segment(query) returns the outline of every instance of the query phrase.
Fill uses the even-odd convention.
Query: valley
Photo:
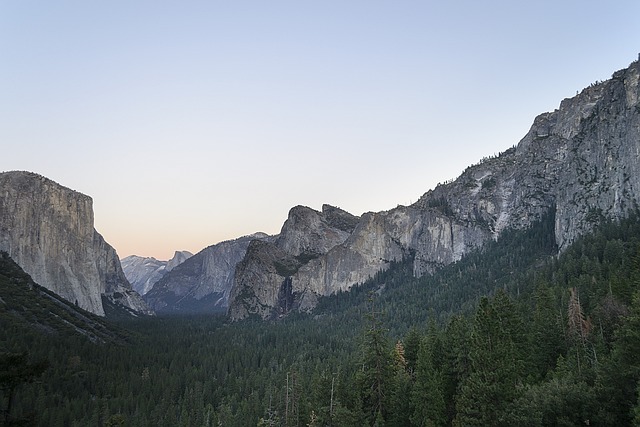
[[[122,260],[94,227],[92,199],[33,172],[0,172],[0,405],[3,425],[70,426],[388,426],[637,425],[640,421],[638,353],[640,349],[640,63],[636,61],[562,102],[557,110],[539,115],[519,144],[466,168],[458,178],[436,186],[410,205],[356,215],[326,203],[319,211],[302,205],[292,207],[278,234],[256,233],[213,244],[195,254],[178,251],[169,262],[139,256]]]
[[[559,258],[553,238],[552,217],[535,224],[528,232],[516,231],[430,276],[413,278],[410,259],[396,263],[370,281],[347,292],[321,299],[313,315],[294,314],[273,323],[257,319],[231,323],[223,316],[172,316],[119,320],[110,327],[127,333],[98,345],[71,331],[55,337],[32,328],[3,329],[0,338],[15,351],[27,351],[31,361],[46,360],[51,365],[36,383],[20,386],[12,412],[18,417],[35,419],[35,426],[112,425],[122,419],[125,425],[231,425],[353,425],[384,420],[385,425],[448,425],[454,422],[500,425],[526,424],[530,425],[577,424],[586,421],[600,425],[632,425],[636,405],[634,389],[639,378],[634,355],[639,343],[635,337],[640,307],[636,294],[640,277],[640,218],[637,213],[618,223],[606,222],[568,247]],[[371,393],[372,384],[384,390],[383,398]],[[0,305],[4,325],[12,313]],[[478,399],[487,399],[483,411],[477,411]],[[484,340],[493,342],[489,351]]]

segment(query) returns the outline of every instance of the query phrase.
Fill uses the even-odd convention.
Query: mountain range
[[[572,98],[563,100],[557,110],[537,116],[529,131],[516,146],[467,168],[456,180],[440,185],[423,195],[416,203],[381,212],[363,214],[352,227],[341,229],[340,238],[335,238],[337,231],[329,227],[317,227],[318,215],[299,216],[294,208],[275,244],[252,243],[243,261],[237,266],[229,310],[232,319],[242,319],[253,315],[265,318],[280,316],[291,310],[310,311],[318,297],[349,289],[388,268],[391,262],[411,257],[415,277],[427,274],[442,266],[461,259],[467,253],[498,237],[505,229],[524,229],[553,209],[555,213],[555,241],[561,251],[579,236],[589,231],[602,218],[622,218],[637,205],[640,197],[640,91],[639,86],[640,66],[637,60],[627,68],[614,73],[609,80],[591,85]],[[305,252],[305,243],[314,240],[320,246]]]
[[[188,251],[175,251],[174,255],[169,261],[160,261],[153,257],[144,257],[133,255],[121,259],[122,268],[125,275],[131,284],[134,290],[143,296],[152,288],[155,283],[174,268],[192,256],[194,255]]]
[[[499,155],[486,158],[464,170],[457,179],[441,184],[424,194],[416,203],[380,212],[368,212],[358,216],[327,204],[319,211],[301,205],[292,208],[278,235],[255,234],[210,246],[171,269],[158,260],[128,257],[122,261],[128,276],[144,296],[143,302],[124,274],[114,249],[94,230],[90,198],[30,172],[0,173],[0,250],[6,251],[35,281],[89,311],[103,315],[102,296],[140,312],[154,311],[171,313],[227,311],[234,321],[252,316],[267,319],[285,315],[291,311],[312,311],[320,297],[351,289],[387,269],[394,261],[411,260],[414,277],[429,274],[500,237],[506,229],[526,229],[553,210],[555,243],[561,251],[604,218],[621,218],[637,207],[640,196],[640,66],[637,60],[625,69],[615,72],[609,80],[592,84],[573,97],[563,100],[555,111],[538,115],[526,135],[515,145]]]
[[[209,246],[183,262],[167,273],[153,285],[152,289],[144,295],[145,301],[155,310],[160,313],[207,313],[225,311],[228,306],[229,294],[235,275],[235,267],[244,257],[250,242],[268,240],[269,236],[263,233],[258,233]]]

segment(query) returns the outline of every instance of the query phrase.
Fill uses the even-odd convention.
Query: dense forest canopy
[[[357,426],[616,425],[632,425],[640,421],[638,398],[640,335],[640,216],[636,213],[621,221],[603,223],[558,256],[553,233],[553,213],[527,230],[507,231],[496,241],[427,277],[413,278],[410,259],[400,262],[353,290],[324,298],[311,315],[294,314],[273,323],[252,320],[231,324],[222,316],[166,317],[122,320],[106,324],[111,333],[102,330],[103,321],[93,318],[95,340],[62,325],[52,330],[44,327],[52,310],[41,304],[37,310],[23,311],[32,296],[21,273],[2,264],[0,279],[0,400],[4,424],[50,426]],[[23,376],[6,368],[8,360],[20,360]],[[21,282],[23,291],[13,300],[6,296]]]

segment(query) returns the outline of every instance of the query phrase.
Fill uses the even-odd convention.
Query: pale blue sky
[[[384,210],[413,202],[439,182],[454,178],[468,165],[515,145],[525,134],[537,114],[557,108],[562,99],[630,64],[640,53],[640,2],[636,1],[352,1],[0,1],[0,170],[31,170],[93,197],[97,228],[122,256],[135,254],[166,259],[176,250],[198,251],[210,244],[258,231],[277,234],[291,207],[300,203],[319,210],[323,202],[357,213]]]

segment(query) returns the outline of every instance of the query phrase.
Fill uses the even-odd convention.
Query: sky
[[[0,171],[23,170],[33,171],[93,198],[96,228],[122,257],[134,254],[168,260],[177,249],[197,252],[211,244],[257,232],[278,233],[291,207],[301,204],[319,210],[325,202],[358,215],[409,204],[441,182],[457,177],[466,167],[518,144],[538,114],[558,108],[561,100],[629,65],[640,53],[640,1],[609,2],[588,0],[382,1],[373,0],[221,1],[100,1],[0,0]]]

